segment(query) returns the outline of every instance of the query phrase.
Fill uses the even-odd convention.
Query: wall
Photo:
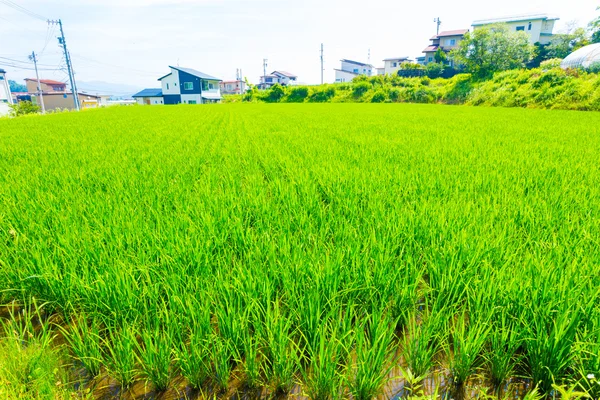
[[[538,42],[545,44],[550,42],[551,36],[542,36],[541,33],[552,34],[553,29],[555,21],[546,21],[539,19],[537,20],[527,20],[523,21],[513,22],[506,23],[511,31],[516,31],[516,28],[522,26],[526,29],[523,31],[529,35],[531,44]],[[487,26],[485,25],[481,26],[474,27],[474,29],[479,29]],[[532,24],[531,30],[528,29],[530,21]]]
[[[177,94],[164,94],[163,92],[164,103],[165,105],[170,104],[180,104],[181,102],[181,95]]]
[[[181,97],[181,102],[185,104],[188,104],[190,100],[197,102],[194,104],[202,104],[202,99],[200,94],[182,94]]]
[[[351,82],[353,78],[354,78],[358,75],[352,73],[336,70],[336,78],[335,82]]]
[[[400,69],[400,65],[407,60],[387,60],[386,59],[384,68],[385,70],[385,74],[394,74]],[[396,62],[396,66],[392,65]]]
[[[201,94],[201,87],[200,89],[201,80],[199,77],[192,75],[182,71],[174,71],[179,73],[179,84],[180,94],[182,94],[182,100],[184,95],[197,94]],[[192,89],[185,89],[185,83],[192,83]]]
[[[150,101],[150,105],[162,105],[164,102],[162,97],[138,97],[135,99],[137,104],[142,105],[148,105],[146,101]]]
[[[66,94],[60,93],[62,94],[44,94],[43,98],[44,104],[46,110],[53,110],[58,108],[63,109],[67,109],[71,110],[75,109],[73,98],[72,94]],[[98,101],[95,97],[79,94],[80,105],[86,100],[89,101]],[[37,104],[41,106],[41,103],[38,95],[31,95],[36,98]]]
[[[8,103],[0,102],[0,117],[3,116],[8,115],[10,111],[10,109]]]
[[[163,95],[180,95],[180,90],[179,83],[180,85],[179,76],[179,71],[171,69],[171,75],[168,76],[162,79],[161,82]],[[166,88],[168,83],[168,89]]]
[[[372,74],[372,68],[368,66],[363,66],[351,63],[346,62],[342,62],[342,67],[341,69],[345,71],[353,72],[358,69],[358,74],[363,74],[369,76],[373,75]]]

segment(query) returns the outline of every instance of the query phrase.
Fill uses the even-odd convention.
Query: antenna
[[[435,18],[433,22],[435,22],[437,24],[437,28],[436,35],[439,35],[440,24],[441,26],[442,22],[438,16],[437,18]]]
[[[263,59],[263,73],[264,71],[263,80],[263,89],[266,89],[266,71],[268,59]]]
[[[371,52],[370,47],[368,50],[368,61],[370,64]]]
[[[321,54],[320,58],[321,62],[321,84],[325,83],[324,82],[323,74],[324,68],[324,54],[323,56],[324,48],[323,43],[321,43]]]

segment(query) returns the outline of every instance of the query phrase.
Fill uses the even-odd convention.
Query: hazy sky
[[[499,1],[469,0],[444,1],[440,0],[418,1],[385,0],[371,1],[338,0],[171,0],[13,0],[11,1],[46,18],[62,19],[78,80],[87,81],[95,80],[130,84],[141,87],[159,87],[157,78],[168,72],[168,65],[191,67],[226,80],[235,78],[236,67],[253,83],[262,73],[262,59],[268,58],[268,70],[279,69],[295,73],[303,83],[318,83],[320,79],[320,42],[325,45],[325,82],[332,82],[341,57],[365,61],[371,49],[371,63],[376,66],[384,65],[381,59],[398,56],[418,57],[436,28],[433,18],[441,17],[443,30],[469,28],[473,20],[501,16],[537,12],[553,13],[560,17],[557,31],[573,20],[584,26],[597,15],[598,0],[505,0]],[[7,58],[25,61],[32,50],[41,53],[39,62],[43,65],[42,77],[66,81],[66,72],[54,70],[60,65],[61,55],[55,37],[57,33],[44,22],[8,7],[5,3],[12,0],[0,0],[0,58],[0,67],[8,71],[10,79],[20,80],[33,75],[33,71],[7,66],[6,62],[26,68],[31,66],[6,60]]]

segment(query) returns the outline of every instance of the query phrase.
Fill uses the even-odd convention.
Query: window
[[[202,89],[203,91],[214,90],[217,88],[216,84],[213,82],[202,80]],[[267,78],[266,81],[267,83],[271,82],[271,78]]]
[[[392,65],[392,67],[397,67],[397,62],[393,62]]]
[[[197,104],[197,101],[195,100],[190,100],[189,99],[188,104]]]
[[[517,28],[516,26],[516,31],[525,31],[525,26],[518,26]]]
[[[530,22],[528,26],[528,30],[531,31],[532,29],[532,23]]]
[[[193,90],[193,82],[184,82],[184,90]]]
[[[429,57],[428,60],[428,62],[432,62],[433,61],[433,57]]]
[[[450,41],[449,39],[450,45],[451,46],[455,46],[456,44],[456,39],[451,39]]]
[[[178,83],[174,82],[174,86],[177,86],[177,84]]]
[[[358,74],[359,73],[359,69],[354,69],[353,72]]]
[[[166,89],[169,90],[169,85],[170,84],[166,83]]]

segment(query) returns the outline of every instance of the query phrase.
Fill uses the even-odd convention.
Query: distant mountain
[[[142,90],[144,88],[125,84],[111,83],[100,81],[91,81],[87,82],[79,81],[77,83],[78,91],[101,95],[110,95],[117,98],[131,98],[132,95]]]

